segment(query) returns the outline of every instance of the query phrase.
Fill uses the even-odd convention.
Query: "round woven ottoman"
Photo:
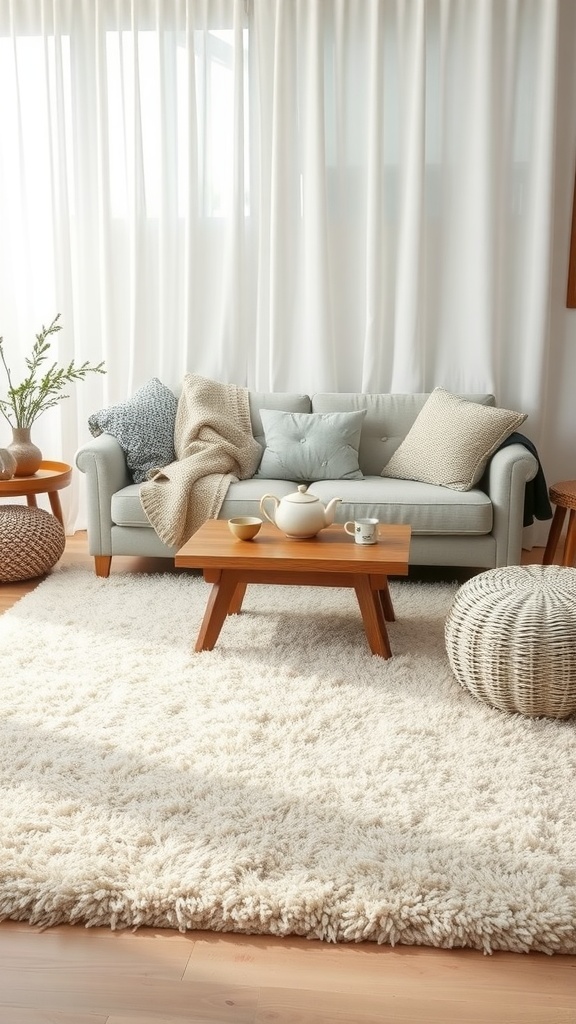
[[[49,571],[62,556],[65,546],[65,532],[59,520],[52,514],[44,510],[24,505],[0,505],[0,582],[17,582],[37,577]]]
[[[576,712],[576,569],[553,565],[532,565],[491,569],[467,581],[456,593],[445,624],[446,648],[451,667],[460,684],[477,698],[498,709],[530,716],[565,718]]]

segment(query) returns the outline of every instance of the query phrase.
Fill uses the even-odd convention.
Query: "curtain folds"
[[[499,402],[528,412],[527,433],[539,442],[547,361],[556,86],[558,53],[557,0],[316,0],[0,0],[0,327],[16,376],[40,326],[60,311],[63,328],[52,351],[60,361],[106,359],[108,374],[76,385],[69,399],[35,425],[35,438],[46,453],[72,462],[75,450],[88,437],[87,416],[100,406],[123,400],[152,375],[177,385],[187,370],[261,390],[426,391],[439,384],[456,391],[494,391]],[[83,526],[81,487],[78,480],[64,496],[71,529]],[[0,444],[9,437],[1,421]]]

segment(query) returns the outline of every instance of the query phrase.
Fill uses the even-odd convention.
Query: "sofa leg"
[[[110,575],[111,562],[112,556],[104,555],[94,556],[95,570],[97,576],[100,577],[106,578]]]

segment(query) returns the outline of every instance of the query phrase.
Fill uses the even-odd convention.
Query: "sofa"
[[[248,392],[250,424],[254,438],[267,450],[262,410],[274,410],[306,423],[306,414],[338,415],[362,412],[357,451],[358,471],[343,478],[308,480],[308,489],[325,504],[333,497],[339,497],[335,521],[341,523],[361,517],[377,518],[381,523],[403,523],[412,525],[410,564],[417,566],[450,566],[482,569],[520,564],[526,487],[540,469],[537,457],[523,443],[489,444],[485,460],[475,463],[475,472],[480,478],[448,485],[401,477],[391,469],[405,447],[425,446],[430,426],[422,419],[438,389],[424,394],[317,393],[310,396],[304,394]],[[149,522],[140,499],[141,482],[135,482],[128,467],[125,446],[105,428],[76,452],[76,465],[86,478],[88,543],[97,576],[108,577],[114,555],[172,557],[178,548],[164,543]],[[267,478],[259,473],[230,483],[217,517],[260,516],[260,499],[270,493],[280,498],[297,490],[300,479]],[[498,408],[492,394],[470,394],[450,397],[456,402],[465,403],[465,410]],[[513,414],[501,436],[507,439],[526,416]],[[460,446],[460,435],[447,437],[447,460]]]

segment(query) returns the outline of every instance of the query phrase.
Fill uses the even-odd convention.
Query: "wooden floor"
[[[283,939],[202,932],[184,934],[144,928],[135,933],[63,926],[42,931],[18,922],[0,922],[0,1024],[245,1024],[527,1024],[576,1024],[576,956],[497,953],[489,957],[472,950],[440,950],[424,947],[379,947],[374,944],[334,945],[290,937]],[[68,539],[63,562],[90,565],[84,533]],[[111,571],[133,570],[166,571],[171,563],[117,557]],[[36,584],[0,584],[0,613],[8,608]],[[541,549],[526,555],[526,561],[540,561]]]

